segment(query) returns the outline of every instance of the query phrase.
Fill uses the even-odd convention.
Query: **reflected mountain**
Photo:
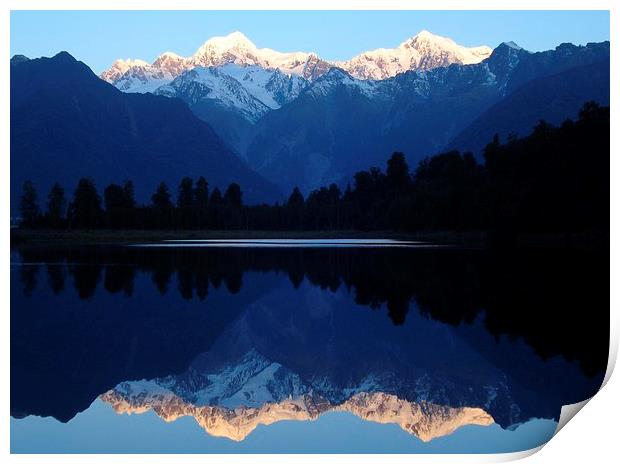
[[[328,411],[349,411],[365,419],[394,423],[423,440],[444,435],[467,423],[496,423],[507,429],[534,418],[558,418],[562,405],[587,399],[599,389],[607,361],[608,333],[608,257],[564,250],[503,253],[447,249],[238,249],[105,247],[53,248],[29,246],[14,250],[11,285],[11,415],[51,415],[66,422],[100,395],[119,412],[153,410],[167,421],[184,414],[194,416],[208,433],[242,440],[255,426],[288,418],[311,420]],[[46,385],[46,395],[40,395],[40,385]]]
[[[395,424],[408,433],[426,442],[452,433],[457,429],[465,425],[491,425],[494,419],[480,408],[453,408],[426,403],[417,404],[398,399],[396,396],[382,393],[358,393],[342,404],[334,404],[318,395],[304,394],[294,399],[288,398],[276,403],[266,403],[256,407],[243,405],[232,408],[217,406],[200,406],[192,404],[156,385],[139,383],[124,384],[100,396],[103,401],[110,404],[117,414],[138,414],[152,410],[165,421],[172,422],[183,416],[192,416],[200,426],[210,435],[228,438],[235,441],[244,440],[258,425],[268,425],[281,421],[291,420],[298,421],[316,420],[322,414],[335,411],[352,413],[364,420],[385,424]]]

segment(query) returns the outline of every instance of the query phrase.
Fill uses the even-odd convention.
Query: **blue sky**
[[[208,38],[238,30],[242,32],[259,47],[267,47],[283,51],[314,51],[328,60],[347,59],[365,50],[382,47],[393,47],[423,29],[453,38],[458,43],[469,46],[486,45],[494,47],[503,41],[513,41],[532,51],[550,49],[563,42],[579,44],[609,40],[609,13],[605,11],[373,11],[248,11],[12,11],[11,16],[11,55],[22,54],[30,57],[51,56],[62,50],[67,51],[99,73],[118,58],[140,58],[150,62],[164,51],[172,51],[184,56],[192,54]]]

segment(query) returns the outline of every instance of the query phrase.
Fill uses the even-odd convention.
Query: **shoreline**
[[[524,234],[508,240],[491,236],[487,232],[477,231],[458,232],[454,231],[432,231],[413,233],[386,231],[273,231],[251,230],[119,230],[63,230],[25,229],[13,228],[10,232],[11,247],[25,245],[51,246],[56,245],[117,245],[134,244],[138,242],[158,243],[170,240],[243,239],[362,239],[386,239],[427,242],[431,244],[480,249],[527,249],[531,248],[550,249],[570,249],[602,252],[609,251],[610,236],[596,233],[566,234]]]
[[[81,230],[61,231],[57,230],[17,229],[11,229],[11,246],[22,244],[57,244],[94,245],[129,244],[139,242],[151,242],[156,243],[169,240],[244,239],[385,239],[421,241],[439,244],[462,245],[484,247],[486,240],[486,233],[477,232],[458,233],[454,232],[404,233],[389,231],[271,231],[251,230],[236,230],[230,231],[212,230]]]

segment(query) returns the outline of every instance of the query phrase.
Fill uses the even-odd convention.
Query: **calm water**
[[[250,243],[235,241],[167,242],[161,246],[55,247],[20,246],[11,251],[11,447],[13,452],[487,452],[524,450],[540,445],[553,435],[562,405],[582,401],[597,392],[607,364],[609,290],[608,257],[587,252],[548,251],[492,252],[436,247],[412,242],[370,241],[261,241]]]

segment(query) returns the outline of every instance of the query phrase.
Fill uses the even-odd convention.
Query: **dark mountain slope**
[[[246,166],[244,162],[229,150],[208,124],[200,120],[180,100],[145,94],[125,94],[98,78],[88,67],[64,51],[52,58],[11,61],[11,204],[16,207],[22,183],[25,179],[32,179],[42,200],[54,181],[59,181],[70,194],[81,176],[92,177],[101,192],[108,183],[130,179],[134,181],[138,201],[147,201],[159,182],[164,180],[174,192],[182,176],[205,176],[212,186],[224,187],[232,181],[241,184],[248,200],[271,200],[279,196],[278,190]]]
[[[610,48],[610,41],[596,43],[589,43],[584,46],[565,43],[558,45],[555,49],[529,54],[523,58],[513,72],[507,87],[507,94],[516,90],[526,83],[532,80],[533,77],[538,78],[549,76],[574,68],[596,63],[604,58],[609,60]]]
[[[593,100],[603,105],[609,105],[610,75],[609,61],[600,61],[596,63],[577,67],[552,75],[539,78],[527,83],[484,112],[449,144],[449,148],[454,148],[464,151],[470,150],[478,154],[496,133],[504,140],[511,133],[520,136],[528,135],[534,127],[541,119],[553,124],[559,124],[567,118],[574,118],[586,101]]]

